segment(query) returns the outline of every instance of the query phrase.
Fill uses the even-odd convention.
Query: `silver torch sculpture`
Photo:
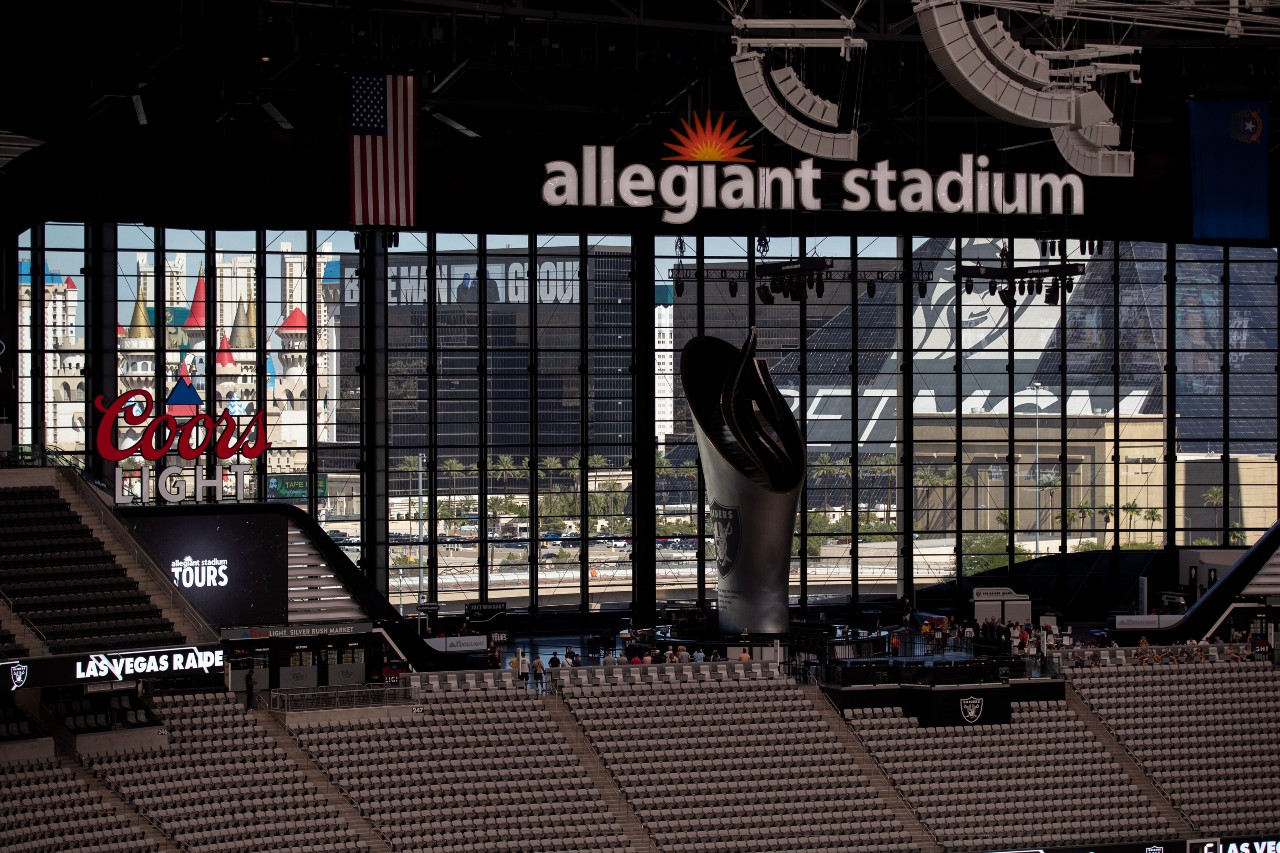
[[[717,601],[721,633],[782,634],[788,630],[788,591],[791,548],[800,493],[805,477],[805,450],[798,424],[771,377],[766,362],[755,357],[757,334],[753,327],[742,349],[713,336],[696,336],[682,348],[681,377],[691,412],[706,486],[718,574]]]

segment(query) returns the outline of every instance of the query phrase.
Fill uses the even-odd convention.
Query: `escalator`
[[[1280,522],[1276,522],[1227,570],[1216,581],[1175,623],[1157,628],[1126,628],[1113,630],[1112,634],[1121,645],[1136,645],[1139,636],[1145,636],[1152,645],[1166,644],[1176,641],[1209,639],[1220,632],[1233,611],[1242,608],[1254,611],[1269,604],[1280,604]]]

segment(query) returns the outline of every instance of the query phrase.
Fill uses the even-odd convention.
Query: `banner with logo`
[[[148,649],[94,652],[38,658],[0,661],[0,690],[14,691],[23,688],[34,688],[184,677],[196,675],[221,675],[224,667],[224,655],[221,646],[205,644]]]
[[[178,589],[214,627],[287,624],[288,557],[287,543],[288,523],[284,516],[262,513],[241,513],[207,516],[156,507],[121,510],[144,546]]]
[[[923,686],[903,692],[904,711],[918,719],[921,726],[965,726],[1006,724],[1011,721],[1011,693],[1008,685],[1002,684]]]
[[[1186,844],[1186,853],[1280,853],[1280,834],[1262,837],[1206,838],[1188,840]]]
[[[1163,840],[1158,842],[1147,842],[1114,844],[1043,847],[1031,847],[1017,848],[999,851],[990,851],[990,853],[1181,853],[1183,841],[1176,841]]]

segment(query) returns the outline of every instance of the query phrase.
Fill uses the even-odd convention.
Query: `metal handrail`
[[[23,625],[47,647],[49,642],[42,631],[23,614],[16,609],[12,600],[7,594],[0,590],[0,596],[13,614]]]
[[[118,544],[125,548],[164,593],[172,606],[181,612],[201,636],[195,639],[205,642],[217,642],[222,638],[196,609],[179,593],[173,583],[172,578],[161,570],[152,557],[139,547],[133,533],[121,522],[100,492],[80,475],[71,473],[71,466],[58,466],[53,466],[81,497],[91,505],[99,520],[115,534]]]
[[[362,684],[358,685],[336,685],[324,687],[278,688],[270,690],[270,710],[274,713],[285,713],[335,709],[412,705],[419,701],[413,688],[396,684]]]

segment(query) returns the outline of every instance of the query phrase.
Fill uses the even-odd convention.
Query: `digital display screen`
[[[275,625],[287,623],[288,562],[287,557],[287,520],[282,516],[263,514],[193,515],[170,513],[150,515],[130,515],[129,520],[142,544],[174,585],[214,627]]]

